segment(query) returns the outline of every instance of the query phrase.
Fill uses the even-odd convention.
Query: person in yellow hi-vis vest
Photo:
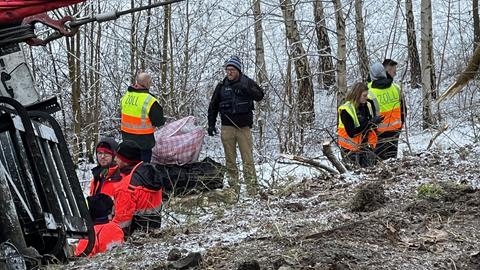
[[[374,166],[376,159],[374,152],[377,142],[377,137],[375,129],[377,124],[381,123],[383,118],[379,116],[375,115],[375,106],[371,100],[368,100],[368,86],[364,83],[355,83],[347,95],[345,103],[338,108],[338,144],[341,148],[343,157],[347,162],[352,163],[357,166],[363,167]]]
[[[155,144],[154,131],[155,133],[155,127],[159,127],[163,125],[165,121],[162,108],[157,100],[149,91],[152,84],[152,77],[147,73],[143,72],[138,74],[136,84],[128,87],[127,91],[121,100],[121,128],[123,141],[133,141],[137,143],[141,150],[142,161],[150,162],[152,153],[152,149]]]
[[[370,69],[370,74],[371,82],[369,82],[369,98],[374,102],[376,109],[376,113],[384,117],[384,120],[377,126],[378,136],[378,145],[375,151],[379,159],[384,160],[397,157],[399,136],[405,119],[405,108],[400,87],[397,84],[393,83],[393,76],[395,76],[396,68],[389,68],[390,73],[387,73],[382,63],[374,63]]]

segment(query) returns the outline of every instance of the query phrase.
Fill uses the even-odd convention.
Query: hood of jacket
[[[131,177],[130,184],[134,186],[141,186],[151,190],[160,190],[163,186],[163,181],[162,176],[158,170],[157,170],[153,164],[147,163],[143,163],[135,169]]]

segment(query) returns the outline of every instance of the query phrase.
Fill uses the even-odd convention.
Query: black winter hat
[[[128,163],[133,164],[140,162],[142,159],[141,150],[139,146],[136,142],[129,140],[125,141],[123,141],[118,147],[116,153],[117,151],[117,157],[123,161]]]
[[[93,221],[107,218],[109,214],[111,214],[114,203],[110,196],[107,195],[102,193],[98,193],[98,194],[91,196],[87,197],[87,200],[91,217]]]
[[[118,148],[118,144],[116,140],[114,138],[110,137],[105,137],[101,139],[100,140],[98,144],[97,143],[96,150],[97,152],[101,151],[109,153],[113,155],[115,155],[116,149]]]

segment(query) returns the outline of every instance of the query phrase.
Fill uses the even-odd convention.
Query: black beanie
[[[135,164],[141,161],[142,159],[141,150],[139,146],[136,142],[129,140],[125,141],[123,141],[118,147],[116,153],[117,151],[117,157],[123,161],[128,163],[131,164]]]
[[[87,197],[87,200],[91,217],[93,221],[104,220],[108,221],[108,215],[112,213],[112,209],[114,204],[113,201],[110,196],[107,195],[102,193],[98,193],[98,194],[91,196]]]

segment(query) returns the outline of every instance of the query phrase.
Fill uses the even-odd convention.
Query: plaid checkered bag
[[[167,124],[155,132],[155,137],[156,143],[152,151],[152,157],[151,162],[157,164],[173,164],[182,165],[197,161],[202,146],[205,133],[204,128],[194,126],[195,117],[189,116]]]

